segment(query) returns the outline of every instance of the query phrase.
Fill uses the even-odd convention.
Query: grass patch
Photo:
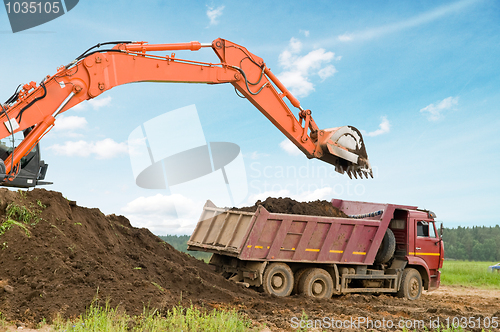
[[[128,316],[124,311],[111,308],[107,302],[104,307],[100,307],[97,302],[93,302],[85,314],[77,319],[67,321],[57,320],[53,327],[55,331],[80,332],[88,331],[111,332],[131,331],[142,332],[166,331],[173,332],[199,332],[203,331],[212,332],[244,332],[253,331],[251,321],[246,318],[234,310],[227,311],[223,310],[214,310],[210,312],[204,312],[192,306],[188,307],[176,306],[163,315],[155,310],[151,312],[145,309],[142,315],[132,317]]]
[[[165,289],[160,285],[154,282],[151,282],[154,286],[158,288],[160,291],[165,292]]]
[[[41,211],[34,207],[29,208],[25,206],[19,205],[15,203],[10,203],[6,209],[6,214],[7,220],[3,222],[0,226],[0,236],[4,234],[15,226],[19,226],[25,233],[28,237],[32,236],[27,226],[33,226],[37,224],[41,219],[39,215]]]
[[[6,209],[6,214],[8,219],[12,219],[23,223],[27,225],[36,225],[41,219],[39,216],[40,212],[37,208],[27,208],[29,207],[19,205],[15,203],[10,203]]]
[[[488,272],[488,267],[497,263],[495,262],[481,262],[459,261],[451,261],[445,260],[442,268],[441,283],[444,285],[466,286],[491,289],[500,289],[500,273],[494,272]]]
[[[10,219],[9,219],[5,221],[0,225],[0,236],[4,234],[9,230],[15,226],[17,226],[24,230],[25,234],[29,237],[31,236],[31,234],[26,225],[20,222]]]

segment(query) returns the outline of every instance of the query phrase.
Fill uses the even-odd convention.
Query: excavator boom
[[[21,160],[36,148],[41,138],[54,126],[57,116],[83,101],[94,98],[115,86],[135,82],[157,82],[217,84],[228,83],[232,84],[240,95],[248,100],[260,111],[289,139],[309,158],[317,158],[335,166],[337,172],[353,176],[369,177],[372,173],[361,134],[355,127],[347,126],[320,130],[311,116],[311,111],[303,109],[300,103],[269,69],[261,58],[253,54],[242,46],[220,38],[207,45],[196,42],[172,44],[149,44],[145,42],[110,42],[99,44],[89,49],[66,66],[59,67],[55,75],[48,76],[38,85],[34,82],[26,84],[1,106],[0,121],[0,139],[5,138],[17,132],[24,131],[25,137],[19,145],[6,153],[0,162],[0,174],[4,174],[2,185],[13,185],[13,181],[22,170]],[[185,50],[196,51],[210,46],[221,61],[217,63],[201,62],[176,58],[174,53],[162,56],[150,53],[162,51]],[[284,99],[288,99],[291,105],[298,109],[298,119],[291,111]],[[44,168],[40,170],[44,177],[47,166],[42,162]],[[106,45],[113,45],[109,48],[100,49]],[[33,186],[43,178],[38,177]]]

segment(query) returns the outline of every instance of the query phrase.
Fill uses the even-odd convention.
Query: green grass
[[[77,319],[65,321],[58,319],[53,326],[54,330],[58,332],[82,332],[86,331],[113,332],[129,331],[142,332],[166,331],[179,332],[244,332],[253,331],[251,321],[235,310],[221,310],[203,311],[192,306],[188,307],[177,306],[173,308],[166,313],[162,314],[156,310],[151,312],[145,309],[142,315],[130,317],[122,310],[110,308],[108,303],[103,307],[99,306],[97,302],[93,302],[85,314]]]
[[[23,231],[24,229],[25,234],[29,237],[31,236],[31,234],[25,224],[22,223],[11,219],[9,219],[5,221],[0,225],[0,235],[2,235],[4,234],[13,227],[16,226],[20,227]]]
[[[17,221],[22,222],[28,225],[34,225],[41,220],[39,216],[40,212],[38,209],[32,207],[31,209],[25,206],[22,206],[15,203],[10,203],[6,209],[6,214],[8,219],[12,219]]]
[[[30,238],[31,234],[27,226],[33,226],[37,224],[41,219],[39,216],[40,212],[41,211],[34,207],[29,208],[25,206],[19,205],[15,203],[10,203],[6,209],[6,214],[7,220],[6,220],[0,224],[0,236],[15,226],[19,226],[25,233]]]
[[[500,289],[500,273],[492,273],[487,271],[489,266],[496,264],[496,262],[481,262],[459,261],[451,261],[445,260],[443,265],[441,279],[442,285],[467,286],[490,289]]]

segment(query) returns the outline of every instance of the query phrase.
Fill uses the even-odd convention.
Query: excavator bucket
[[[341,174],[346,173],[350,177],[361,178],[371,176],[373,179],[373,173],[369,163],[363,139],[359,130],[351,126],[340,127],[320,130],[318,134],[317,146],[318,158],[335,166],[335,170]]]

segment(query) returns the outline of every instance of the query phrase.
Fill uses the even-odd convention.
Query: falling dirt
[[[464,288],[443,287],[433,292],[425,292],[420,300],[414,302],[387,295],[368,295],[350,294],[321,300],[295,295],[285,298],[270,296],[228,281],[212,271],[208,265],[174,249],[147,230],[132,227],[125,217],[113,215],[104,216],[99,210],[80,207],[64,198],[60,193],[39,189],[27,192],[15,192],[0,188],[0,223],[7,220],[6,210],[11,203],[26,207],[40,219],[30,221],[25,230],[17,225],[0,236],[0,311],[7,320],[33,327],[45,318],[49,323],[57,314],[67,319],[82,314],[96,296],[109,300],[112,307],[118,306],[133,315],[142,313],[144,307],[155,308],[165,311],[180,303],[208,309],[217,308],[236,308],[257,324],[265,324],[271,331],[293,331],[302,317],[304,324],[316,324],[320,321],[334,323],[351,321],[358,325],[339,328],[323,327],[326,331],[393,331],[402,330],[397,324],[430,324],[438,319],[442,323],[473,316],[482,323],[493,323],[493,317],[500,317],[500,291],[481,291]],[[332,213],[324,203],[313,201],[314,210],[299,207],[290,199],[268,199],[262,203],[269,211],[276,212],[317,214]],[[386,321],[385,327],[370,326],[369,321],[379,325]],[[387,328],[387,321],[392,321],[393,328]],[[359,324],[360,319],[367,321],[365,325]],[[15,219],[20,215],[11,215]],[[321,331],[313,328],[308,330]]]
[[[272,213],[280,213],[306,215],[336,217],[348,217],[343,212],[336,208],[329,202],[325,200],[318,200],[310,202],[299,202],[289,198],[277,198],[269,197],[263,201],[258,200],[253,207],[232,208],[232,210],[251,212],[255,212],[260,204],[268,211]]]

